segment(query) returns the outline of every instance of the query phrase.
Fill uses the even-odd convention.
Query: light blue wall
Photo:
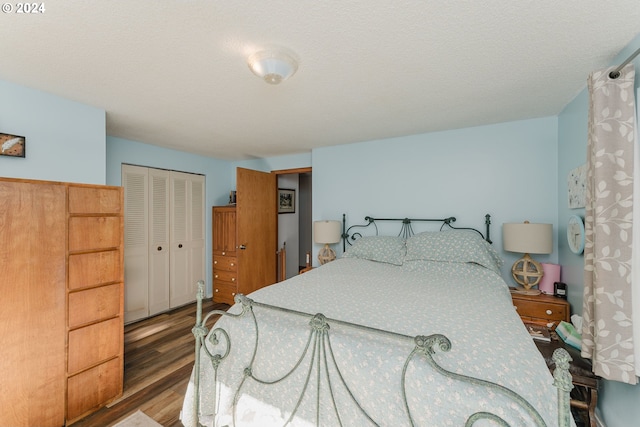
[[[347,213],[347,224],[362,223],[365,216],[431,218],[456,216],[456,226],[468,226],[484,230],[484,216],[488,213],[492,215],[491,238],[506,261],[502,272],[508,283],[514,283],[507,273],[513,262],[522,255],[502,252],[501,229],[503,222],[520,222],[527,220],[557,225],[557,121],[555,117],[537,119],[373,141],[355,144],[315,149],[313,153],[313,219],[342,219],[342,213]],[[550,255],[536,256],[540,262],[556,262],[557,251]]]
[[[560,243],[559,248],[559,261],[563,268],[563,279],[568,285],[568,298],[574,312],[582,314],[583,270],[584,258],[569,251],[566,241],[566,223],[570,215],[575,214],[584,216],[584,209],[569,209],[567,202],[567,177],[570,171],[586,162],[588,107],[588,96],[586,88],[587,75],[585,78],[585,89],[558,115],[558,138],[559,142],[558,157],[558,210]],[[598,406],[601,416],[607,427],[626,427],[639,424],[640,416],[640,386],[632,386],[612,381],[602,381],[601,392]],[[630,54],[640,47],[640,36],[638,36],[613,60],[612,65],[618,65],[628,58]],[[633,61],[636,69],[635,88],[640,87],[640,56]],[[634,310],[640,310],[640,304],[637,300]]]
[[[14,134],[26,137],[26,158],[0,156],[0,176],[5,177],[98,184],[105,184],[105,110],[85,105],[43,92],[0,80],[0,133]]]
[[[227,204],[228,200],[229,190],[232,186],[231,177],[231,164],[226,161],[196,155],[114,137],[107,137],[107,184],[121,186],[121,167],[123,163],[200,174],[205,175],[206,199],[206,260],[212,259],[211,222],[211,206]],[[212,296],[212,262],[206,261],[206,281],[207,295]]]

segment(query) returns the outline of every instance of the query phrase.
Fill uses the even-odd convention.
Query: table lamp
[[[523,253],[525,255],[516,261],[511,268],[512,275],[515,281],[524,288],[525,292],[530,292],[531,288],[539,283],[544,273],[543,269],[541,264],[531,258],[530,254],[550,254],[553,250],[553,243],[552,224],[537,224],[526,221],[523,223],[504,223],[502,229],[504,250],[511,252]]]
[[[335,251],[329,247],[330,244],[334,244],[339,242],[342,236],[341,231],[341,221],[333,220],[314,221],[314,242],[317,243],[324,244],[324,247],[319,252],[318,257],[320,264],[323,265],[328,262],[333,261],[336,257]]]

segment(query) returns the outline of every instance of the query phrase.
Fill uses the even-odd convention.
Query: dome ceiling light
[[[266,50],[259,51],[251,55],[248,59],[248,66],[254,74],[270,84],[276,85],[292,76],[297,70],[298,66],[297,62],[293,56],[280,50]]]

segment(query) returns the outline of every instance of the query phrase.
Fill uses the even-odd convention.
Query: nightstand
[[[560,321],[570,322],[570,308],[569,304],[566,300],[550,295],[541,294],[537,295],[528,295],[511,292],[513,304],[523,322],[545,325],[553,322],[553,326],[549,329],[554,330],[557,325]]]

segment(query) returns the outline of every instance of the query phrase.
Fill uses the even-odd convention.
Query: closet
[[[103,186],[0,178],[0,257],[3,271],[0,280],[0,335],[2,339],[0,373],[2,388],[0,395],[0,426],[62,426],[94,411],[123,393],[123,244],[122,188]]]
[[[213,282],[213,301],[233,304],[235,293],[247,294],[262,287],[275,283],[276,279],[277,251],[277,207],[276,180],[274,174],[241,168],[237,168],[236,177],[236,204],[232,205],[213,207],[212,214]]]
[[[130,165],[122,165],[122,180],[125,196],[125,283],[125,323],[131,322],[195,301],[197,281],[205,279],[205,177],[201,175]]]

